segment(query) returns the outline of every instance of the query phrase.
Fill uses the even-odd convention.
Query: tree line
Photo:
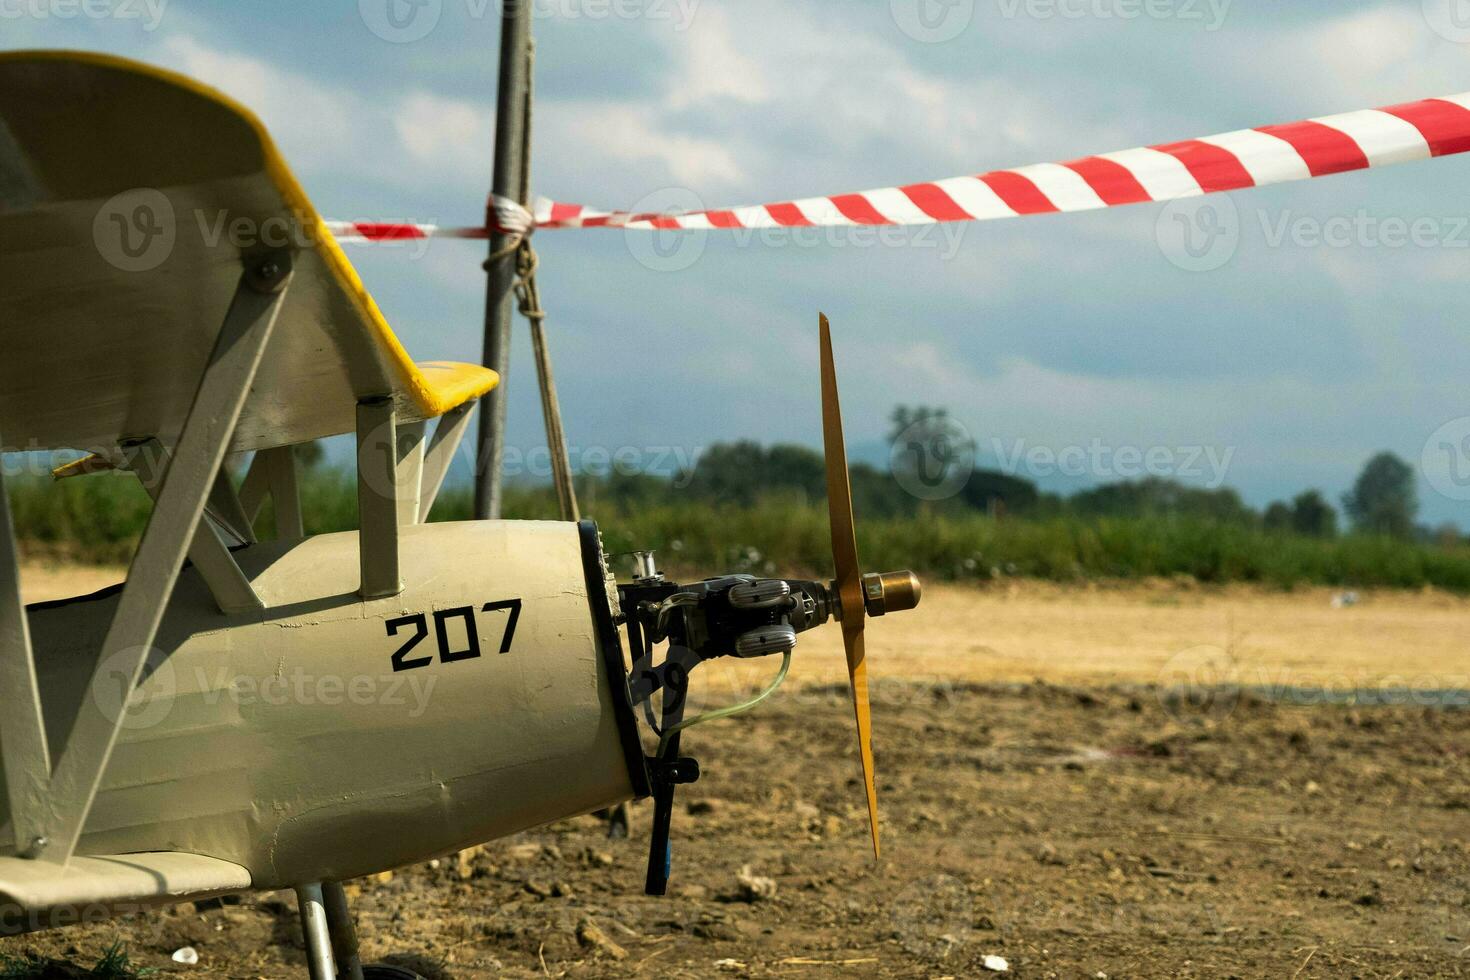
[[[1320,490],[1309,489],[1289,500],[1273,502],[1260,511],[1249,506],[1233,488],[1206,489],[1159,476],[1106,483],[1064,496],[1042,491],[1031,479],[976,465],[950,496],[930,501],[911,493],[902,467],[936,465],[934,459],[968,452],[973,459],[974,447],[950,445],[964,431],[953,426],[943,408],[899,407],[892,412],[889,442],[920,446],[919,454],[895,453],[892,470],[857,461],[849,467],[855,509],[868,518],[900,517],[922,512],[981,512],[1000,517],[1186,517],[1327,539],[1339,535],[1340,513]],[[601,479],[580,479],[583,497],[634,504],[683,499],[747,507],[776,496],[811,504],[825,498],[825,471],[822,453],[804,446],[780,444],[764,446],[750,439],[713,445],[700,456],[692,469],[670,478],[615,473]],[[1341,503],[1346,526],[1354,532],[1404,539],[1459,539],[1454,528],[1432,530],[1416,524],[1418,505],[1414,473],[1409,464],[1388,451],[1372,456]]]

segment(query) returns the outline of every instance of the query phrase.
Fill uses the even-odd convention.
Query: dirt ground
[[[867,842],[845,684],[836,637],[804,636],[789,685],[750,716],[693,730],[684,745],[704,766],[704,779],[682,790],[676,813],[673,887],[665,899],[642,896],[648,805],[634,805],[631,840],[609,840],[599,819],[585,816],[352,887],[365,952],[444,977],[984,976],[986,957],[1002,957],[1017,977],[1470,977],[1470,712],[1461,711],[1465,601],[1438,595],[1364,594],[1352,605],[1324,590],[1282,595],[1244,589],[1211,591],[1163,583],[1122,589],[1066,590],[1036,584],[986,591],[933,589],[922,621],[875,621],[869,639],[885,856],[875,866]],[[142,966],[227,977],[304,976],[291,898],[274,895],[0,942],[0,954],[30,950],[87,963],[119,937]],[[705,692],[719,704],[761,676],[716,669]],[[177,967],[168,954],[188,944],[201,954],[198,967]]]

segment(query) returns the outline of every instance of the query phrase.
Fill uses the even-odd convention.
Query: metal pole
[[[529,269],[521,268],[522,311],[529,319],[532,347],[536,366],[554,485],[558,500],[560,520],[577,522],[580,518],[546,335],[544,313],[541,309],[538,286],[534,274],[537,260],[533,252],[527,257]],[[534,96],[534,40],[527,48],[527,98],[523,137],[525,145],[529,148],[532,134],[531,102]],[[529,149],[525,155],[521,197],[523,203],[530,198],[530,167]]]
[[[310,883],[297,886],[296,893],[306,949],[310,980],[337,980],[337,972],[321,883]]]
[[[340,882],[323,882],[321,889],[333,954],[338,973],[337,980],[364,980],[355,925],[348,905],[344,887]]]
[[[501,383],[481,400],[476,468],[476,519],[491,519],[500,517],[502,496],[502,467],[506,410],[505,396],[509,364],[515,256],[508,248],[513,236],[496,233],[489,238],[489,253],[500,258],[486,264],[487,291],[483,364],[499,373]],[[529,93],[532,0],[503,0],[493,184],[493,193],[525,203],[523,191],[527,184],[528,150],[525,134]]]

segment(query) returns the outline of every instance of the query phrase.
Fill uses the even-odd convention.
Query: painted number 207
[[[479,658],[481,653],[475,610],[472,605],[434,611],[432,615],[438,650],[438,661],[445,664]],[[412,628],[414,632],[392,655],[391,662],[395,672],[430,666],[434,661],[434,656],[426,653],[411,657],[411,653],[428,635],[428,615],[419,613],[386,621],[387,636],[398,636],[406,628]],[[480,612],[509,611],[499,649],[502,654],[509,653],[522,606],[522,599],[517,598],[484,603]],[[447,624],[455,619],[463,621],[465,636],[463,649],[454,649],[449,637]]]

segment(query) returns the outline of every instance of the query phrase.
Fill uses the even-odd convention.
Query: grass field
[[[1069,516],[1001,519],[951,508],[898,517],[858,518],[860,552],[868,568],[913,568],[932,580],[971,582],[1016,578],[1072,583],[1113,579],[1182,578],[1203,583],[1254,583],[1286,589],[1307,585],[1406,588],[1430,587],[1470,594],[1470,546],[1434,544],[1355,535],[1326,539],[1274,532],[1236,522],[1168,516],[1096,518]],[[668,568],[696,572],[823,573],[830,565],[827,517],[822,503],[770,497],[750,506],[721,505],[671,494],[658,501],[600,497],[594,490],[583,494],[583,511],[601,523],[610,553],[654,547]],[[149,513],[148,499],[130,476],[100,475],[57,483],[39,476],[10,480],[16,526],[26,553],[94,563],[122,563],[128,559]],[[309,533],[344,530],[356,527],[355,485],[347,473],[317,469],[302,485]],[[550,518],[557,512],[549,490],[511,488],[504,515],[513,518]],[[471,494],[463,488],[446,490],[432,513],[435,520],[465,520],[471,515]]]

